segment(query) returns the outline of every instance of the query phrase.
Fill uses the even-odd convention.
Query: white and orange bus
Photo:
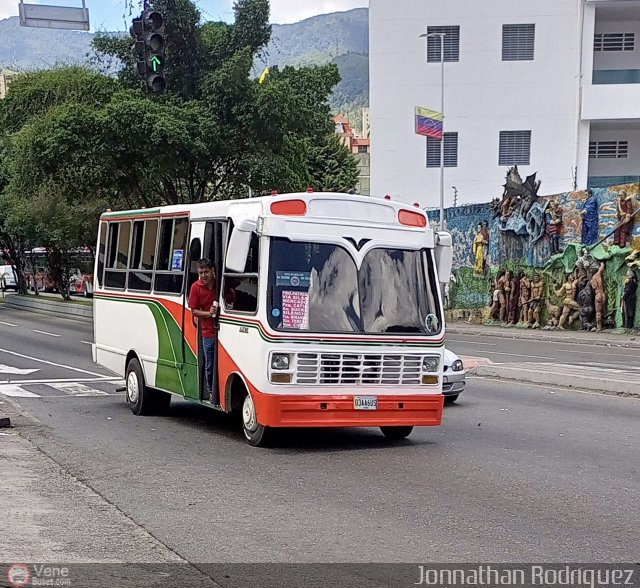
[[[272,431],[280,427],[379,427],[386,437],[400,439],[409,435],[414,426],[440,426],[443,408],[442,381],[445,328],[440,283],[449,280],[452,258],[451,235],[431,230],[426,214],[418,208],[387,200],[339,193],[306,193],[107,213],[101,215],[94,280],[94,361],[125,378],[126,399],[134,414],[165,412],[173,395],[228,413],[240,412],[246,439],[253,446],[265,445]],[[210,258],[219,277],[220,311],[217,320],[216,372],[213,401],[207,399],[203,358],[198,325],[189,308],[188,293],[197,276],[196,262],[202,257]]]

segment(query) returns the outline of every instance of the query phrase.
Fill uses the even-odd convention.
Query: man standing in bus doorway
[[[210,402],[214,402],[213,388],[214,368],[214,357],[216,337],[214,318],[218,314],[217,291],[215,271],[209,258],[202,258],[197,264],[199,278],[191,287],[189,298],[189,303],[193,316],[199,319],[205,363],[207,390]]]

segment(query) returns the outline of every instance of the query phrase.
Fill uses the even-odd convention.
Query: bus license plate
[[[378,410],[378,401],[377,397],[373,396],[355,396],[354,399],[354,408],[357,410]]]

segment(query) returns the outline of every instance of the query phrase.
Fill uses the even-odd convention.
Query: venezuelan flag
[[[416,107],[415,110],[415,133],[421,135],[441,139],[443,138],[443,113],[441,113],[424,108]]]
[[[270,71],[270,68],[267,66],[261,75],[259,79],[259,84],[265,83],[264,82]]]

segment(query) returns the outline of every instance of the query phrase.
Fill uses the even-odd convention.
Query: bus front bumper
[[[441,426],[444,400],[444,396],[440,394],[390,396],[378,395],[376,409],[365,409],[355,408],[356,398],[362,398],[358,395],[321,395],[287,396],[260,394],[254,399],[259,424],[272,427],[369,427],[392,426]]]

